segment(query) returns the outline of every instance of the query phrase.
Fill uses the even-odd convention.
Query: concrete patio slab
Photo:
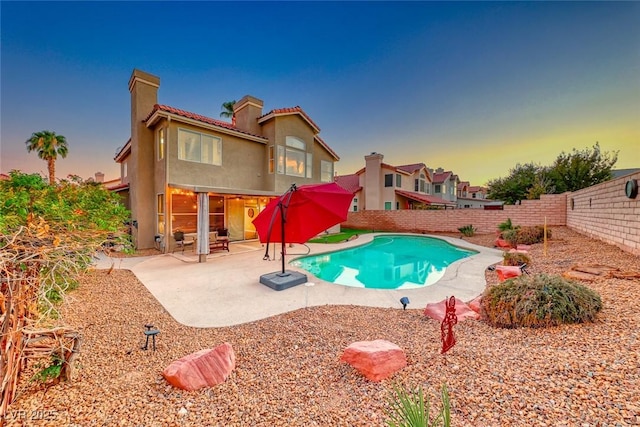
[[[306,307],[326,305],[349,305],[402,308],[400,297],[407,296],[410,300],[409,308],[424,308],[427,303],[437,302],[453,295],[467,302],[482,293],[486,285],[484,274],[485,268],[502,260],[502,251],[471,244],[463,240],[439,236],[430,236],[445,240],[455,245],[478,251],[476,255],[457,261],[448,267],[443,277],[433,285],[417,289],[397,290],[376,290],[338,285],[318,279],[310,273],[287,264],[287,269],[307,274],[309,282],[279,292],[259,283],[260,276],[281,270],[280,249],[270,250],[270,260],[263,260],[265,248],[259,242],[245,242],[231,243],[229,252],[216,252],[208,256],[206,263],[198,263],[197,256],[192,252],[179,253],[139,258],[101,258],[96,263],[96,268],[110,268],[112,261],[115,268],[130,269],[172,316],[180,323],[194,327],[222,327],[250,322]],[[295,245],[287,248],[286,262],[302,255],[323,253],[365,244],[381,233],[360,235],[358,239],[338,244],[321,244]]]

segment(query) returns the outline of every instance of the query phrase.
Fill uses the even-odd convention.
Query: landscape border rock
[[[230,343],[224,343],[212,349],[204,349],[188,355],[173,362],[162,372],[163,377],[172,385],[181,389],[191,391],[206,387],[210,387],[224,382],[235,368],[235,353]]]

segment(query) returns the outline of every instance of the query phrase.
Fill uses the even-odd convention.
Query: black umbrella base
[[[277,291],[285,290],[294,286],[306,283],[308,281],[306,275],[295,271],[285,270],[284,274],[281,271],[272,273],[265,274],[260,276],[260,283],[261,283]]]

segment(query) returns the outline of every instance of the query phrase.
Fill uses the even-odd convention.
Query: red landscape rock
[[[427,304],[423,314],[440,322],[443,320],[446,312],[446,303],[447,299],[446,299],[439,302]],[[455,306],[457,319],[460,321],[470,318],[476,320],[480,318],[479,313],[470,308],[466,303],[455,297]]]
[[[164,370],[162,374],[169,383],[175,387],[185,390],[191,391],[206,387],[214,386],[225,381],[235,367],[235,354],[230,343],[224,343],[212,349],[204,349],[181,358],[173,362]]]
[[[481,309],[481,305],[482,295],[479,295],[479,296],[472,300],[467,304],[470,309],[477,313],[480,313]]]
[[[345,350],[340,360],[348,363],[364,375],[368,379],[372,381],[380,381],[390,376],[407,365],[406,354],[400,347],[395,344],[385,340],[375,340],[373,341],[365,341],[355,342],[349,345]]]
[[[496,270],[498,277],[499,281],[501,282],[507,279],[516,277],[522,275],[522,268],[519,266],[511,266],[497,265]]]
[[[502,248],[511,248],[512,246],[505,240],[499,237],[498,237],[495,242],[494,245],[495,247]]]

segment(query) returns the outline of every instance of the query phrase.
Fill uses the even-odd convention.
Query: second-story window
[[[178,157],[180,160],[217,165],[222,165],[222,142],[221,138],[201,133],[183,129],[178,129]]]
[[[392,187],[393,185],[393,174],[385,174],[385,187]]]
[[[434,193],[437,194],[441,193],[441,186],[440,184],[436,184],[434,187]]]
[[[306,143],[302,140],[296,137],[291,136],[287,136],[285,140],[286,147],[285,154],[285,163],[286,167],[285,170],[286,175],[304,177],[306,176],[306,163],[307,159],[306,154]]]
[[[275,167],[275,159],[274,146],[272,145],[268,147],[268,152],[269,160],[268,171],[270,174],[274,173]]]
[[[402,186],[401,182],[401,178],[402,178],[400,174],[396,174],[396,187],[400,187],[399,188]]]
[[[157,133],[157,159],[160,160],[164,159],[165,151],[165,130],[164,128],[160,128]]]
[[[333,180],[333,162],[321,160],[321,182],[332,182]]]
[[[313,176],[313,169],[312,165],[313,159],[312,153],[306,153],[306,178],[312,178]]]
[[[425,174],[420,173],[419,186],[419,191],[423,193],[427,192],[426,191],[426,178]]]

